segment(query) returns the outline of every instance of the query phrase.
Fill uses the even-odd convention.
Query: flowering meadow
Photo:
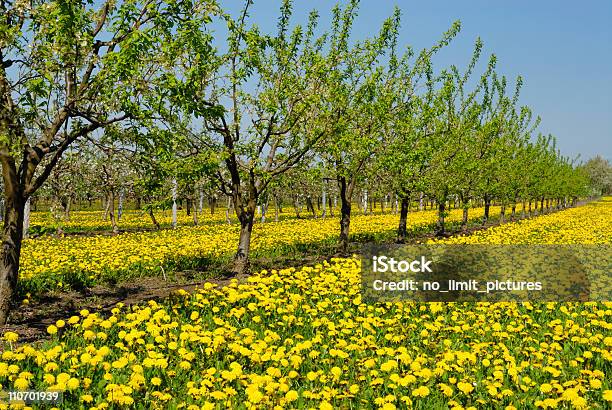
[[[479,244],[605,244],[612,244],[612,232],[610,228],[612,217],[612,197],[605,197],[601,201],[588,203],[582,206],[565,210],[559,213],[544,215],[534,218],[521,220],[514,223],[493,227],[489,229],[475,232],[468,236],[458,236],[442,240],[446,243]]]
[[[469,18],[471,10],[419,2],[320,2],[319,11],[306,1],[205,0],[0,1],[0,217],[0,408],[91,410],[314,409],[405,409],[432,410],[612,409],[612,251],[612,167],[597,122],[608,125],[605,109],[564,130],[560,140],[546,130],[537,109],[525,104],[522,94],[529,72],[546,72],[566,61],[588,73],[604,72],[555,36],[537,36],[546,58],[519,60],[487,42],[514,45],[526,28],[507,19],[534,11],[509,2],[497,18],[482,6],[477,21]],[[412,245],[440,251],[398,261],[385,250],[406,251]],[[369,272],[403,274],[400,281],[373,280],[383,286],[368,285]],[[579,112],[586,99],[566,98],[561,112]],[[420,291],[423,299],[394,301],[395,292]],[[419,46],[407,42],[405,27],[419,30]],[[404,19],[429,14],[448,26]],[[575,28],[573,11],[565,14],[573,35],[596,24]],[[482,254],[465,252],[466,247],[445,244],[484,244]],[[532,299],[510,302],[513,292],[525,290]],[[517,245],[506,247],[512,254],[504,261],[493,245]],[[557,84],[573,84],[565,70],[558,70]],[[426,274],[415,290],[407,273]],[[469,38],[463,38],[460,16],[467,18]],[[451,299],[432,299],[429,292],[448,293]],[[585,45],[602,38],[586,32]],[[470,281],[445,278],[463,273]],[[553,244],[551,256],[540,249]]]
[[[198,226],[180,226],[175,229],[126,233],[114,236],[104,235],[55,237],[47,235],[24,241],[23,245],[20,272],[23,288],[30,290],[69,287],[71,283],[82,283],[91,285],[111,278],[120,281],[136,275],[161,275],[162,268],[166,272],[179,269],[196,268],[206,261],[229,257],[234,253],[239,234],[239,224],[220,224],[217,216],[215,222],[205,223]],[[254,228],[251,248],[254,254],[284,254],[296,248],[326,243],[335,244],[338,234],[338,219],[329,217],[324,219],[288,219],[277,222],[258,223]],[[400,216],[393,214],[368,216],[358,215],[352,219],[352,236],[356,241],[375,238],[394,237]],[[435,211],[412,212],[409,218],[410,228],[416,231],[430,229],[437,217]],[[85,212],[74,216],[73,223],[86,225],[93,220],[90,213]],[[447,219],[450,223],[460,221],[463,211],[456,209],[451,211]],[[471,211],[471,219],[482,218],[484,208],[476,208]],[[135,227],[141,226],[143,220],[132,213],[131,217]],[[493,207],[490,216],[499,215],[500,207]]]
[[[36,345],[21,345],[17,333],[4,332],[4,348],[0,364],[0,383],[3,390],[63,390],[63,408],[114,409],[317,408],[413,408],[417,409],[546,408],[605,409],[612,403],[611,363],[612,357],[612,303],[363,303],[360,294],[360,260],[356,258],[337,258],[312,266],[257,272],[244,283],[234,281],[223,288],[209,283],[192,294],[181,290],[167,300],[129,306],[117,305],[109,317],[84,310],[77,316],[68,317],[47,328],[51,339]],[[545,216],[500,226],[472,236],[481,243],[507,243],[524,237],[530,243],[610,243],[612,201],[606,200]]]
[[[64,216],[56,219],[50,211],[42,211],[32,212],[31,217],[31,229],[46,232],[51,232],[59,227],[66,232],[93,232],[98,231],[111,230],[112,226],[108,217],[104,218],[104,212],[99,210],[85,210],[81,211],[71,211],[69,220]],[[118,224],[120,228],[125,230],[144,229],[150,229],[154,226],[149,215],[143,210],[130,210],[123,211],[121,216],[118,220]],[[155,217],[158,223],[164,227],[170,227],[172,219],[171,211],[155,211]],[[204,219],[204,222],[225,222],[225,213],[218,212],[212,215],[205,214],[200,217]],[[183,212],[177,213],[177,225],[193,225],[193,217]],[[117,218],[117,213],[115,210],[115,218]]]

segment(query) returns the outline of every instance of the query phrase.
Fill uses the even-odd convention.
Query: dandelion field
[[[0,409],[87,410],[334,410],[435,410],[612,409],[612,164],[609,158],[608,71],[600,67],[610,5],[577,8],[557,3],[551,20],[548,5],[476,7],[458,3],[344,1],[324,2],[275,1],[181,0],[28,1],[2,0],[0,8]],[[533,87],[528,100],[541,102],[540,111],[524,103],[523,87]],[[458,16],[467,17],[467,39]]]
[[[0,373],[2,389],[63,390],[65,408],[198,408],[447,408],[608,408],[612,397],[612,386],[610,382],[612,335],[612,303],[416,303],[412,302],[365,304],[359,293],[359,258],[334,258],[315,266],[263,271],[251,275],[246,282],[221,287],[208,283],[194,293],[179,291],[167,301],[155,301],[129,306],[118,305],[109,317],[86,311],[47,327],[51,339],[36,345],[19,345],[17,333],[5,333]],[[610,243],[612,203],[609,199],[576,208],[479,231],[468,237],[451,237],[445,241],[477,240],[481,243],[503,243],[519,236],[533,243]]]
[[[239,225],[222,223],[225,214],[218,212],[213,217],[203,220],[199,226],[180,226],[176,229],[166,229],[159,231],[129,232],[116,236],[102,235],[57,237],[46,235],[24,241],[20,272],[23,291],[33,293],[41,289],[69,289],[75,286],[91,285],[112,279],[122,282],[134,276],[150,276],[185,269],[196,268],[211,261],[231,259],[239,233]],[[337,219],[329,217],[325,219],[304,219],[286,218],[278,222],[259,223],[253,235],[251,248],[255,255],[278,255],[326,244],[331,247],[337,239]],[[399,217],[395,214],[387,213],[369,216],[359,215],[353,218],[352,240],[357,241],[390,239],[395,233]],[[410,219],[410,229],[416,233],[430,230],[437,217],[435,211],[414,212]],[[84,226],[101,221],[100,213],[88,212],[74,215],[72,223],[76,226]],[[145,217],[132,212],[125,223],[134,227],[143,226]],[[448,223],[460,221],[462,211],[455,209],[449,213]],[[483,208],[474,208],[471,215],[473,221],[482,217]],[[499,216],[499,206],[491,209],[491,217]]]

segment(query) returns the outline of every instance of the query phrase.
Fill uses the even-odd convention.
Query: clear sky
[[[580,154],[583,161],[599,153],[612,161],[612,0],[590,0],[580,1],[558,0],[522,0],[502,1],[480,0],[362,0],[354,34],[355,38],[362,38],[378,30],[382,21],[391,14],[395,5],[402,9],[402,27],[400,33],[400,44],[420,49],[432,45],[454,20],[462,20],[462,31],[450,46],[439,54],[435,62],[438,70],[453,63],[463,68],[470,59],[475,38],[480,35],[484,43],[483,65],[491,52],[498,56],[498,71],[511,79],[520,74],[525,78],[520,103],[530,106],[534,113],[542,117],[540,131],[554,135],[563,154],[573,157]],[[255,0],[250,17],[265,31],[274,30],[281,0]],[[305,22],[307,13],[314,8],[320,11],[322,24],[327,27],[331,8],[337,1],[315,0],[295,0],[295,21]],[[243,1],[226,0],[221,2],[228,11],[238,10]]]

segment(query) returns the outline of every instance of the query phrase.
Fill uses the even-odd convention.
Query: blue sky
[[[583,160],[598,154],[612,160],[612,0],[565,1],[537,0],[490,1],[480,0],[442,0],[418,1],[362,0],[354,32],[354,38],[362,38],[377,30],[383,20],[391,14],[395,5],[401,8],[403,17],[399,43],[419,49],[432,45],[454,20],[462,20],[462,30],[451,46],[441,52],[435,62],[438,70],[454,63],[463,68],[469,60],[476,37],[480,35],[485,45],[482,61],[484,65],[490,52],[498,56],[498,71],[513,80],[519,73],[525,78],[520,103],[530,106],[542,119],[540,131],[554,135],[563,154],[574,157],[579,154]],[[270,0],[255,0],[250,17],[265,31],[274,30],[280,1]],[[323,25],[327,26],[331,8],[336,2],[321,0],[295,0],[295,21],[305,22],[307,13],[315,7],[320,12]],[[226,0],[221,2],[228,11],[237,11],[242,3],[238,0]]]

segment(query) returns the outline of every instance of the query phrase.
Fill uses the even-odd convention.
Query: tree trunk
[[[266,217],[266,213],[268,206],[268,205],[267,201],[262,204],[260,209],[261,211],[261,223],[265,223]]]
[[[293,205],[296,216],[297,219],[301,218],[300,217],[299,198],[298,195],[293,195],[292,197],[293,201]]]
[[[103,201],[106,201],[106,203],[104,207],[104,213],[103,220],[106,221],[108,220],[110,207],[110,201],[108,201],[108,196],[104,196]]]
[[[64,215],[66,223],[70,221],[71,212],[72,198],[70,195],[67,200]]]
[[[464,201],[462,205],[463,212],[462,214],[462,218],[461,229],[463,232],[467,232],[468,228],[469,208],[469,203],[468,201]]]
[[[362,209],[363,215],[365,215],[367,214],[368,206],[368,192],[366,189],[363,194],[362,203]]]
[[[445,233],[445,220],[446,202],[447,201],[443,200],[439,202],[438,209],[438,221],[437,223],[435,232],[436,236],[443,236]]]
[[[340,235],[339,239],[340,245],[340,252],[346,254],[348,250],[351,212],[351,189],[347,185],[346,177],[343,176],[338,178],[340,189],[341,208],[340,231]]]
[[[194,207],[192,214],[193,212],[193,220],[194,226],[197,226],[199,222],[198,219],[198,213],[196,208],[195,210],[195,202],[193,205],[193,209]]]
[[[505,221],[505,217],[506,207],[505,203],[502,203],[500,211],[500,223],[504,223]]]
[[[528,209],[528,217],[530,218],[532,215],[532,202],[530,199]]]
[[[123,190],[120,190],[119,195],[118,207],[117,220],[120,220],[123,214],[124,193]],[[67,209],[68,207],[70,205],[67,205]]]
[[[26,238],[29,236],[29,232],[31,211],[31,197],[29,197],[25,203],[24,210],[22,236]]]
[[[113,234],[118,234],[119,232],[118,226],[115,217],[114,210],[115,212],[114,206],[115,196],[114,191],[111,191],[110,195],[109,204],[109,215],[111,223],[112,229]]]
[[[313,218],[317,217],[316,216],[316,212],[313,204],[312,199],[310,195],[307,195],[306,198],[307,211],[311,212]]]
[[[5,177],[5,198],[4,221],[2,240],[2,248],[0,251],[0,325],[6,324],[12,299],[17,285],[20,259],[20,254],[23,236],[24,213],[25,203],[20,192],[10,192],[10,188],[7,186]]]
[[[151,220],[156,229],[160,229],[160,225],[158,221],[157,221],[152,207],[149,207],[149,208],[148,212]]]
[[[543,214],[544,206],[544,197],[541,197],[540,208],[540,214]]]
[[[278,222],[279,220],[279,203],[278,198],[275,194],[274,198],[275,204],[275,222]]]
[[[397,235],[397,243],[405,243],[407,236],[407,223],[409,208],[410,199],[410,195],[408,194],[404,196],[400,196],[401,198],[400,218],[399,223]]]
[[[321,213],[322,218],[326,218],[327,204],[327,193],[324,184],[322,191],[322,215]]]
[[[483,225],[485,225],[488,221],[490,213],[491,199],[488,194],[485,194],[484,199],[484,210]]]
[[[234,207],[237,212],[237,216],[241,225],[238,249],[234,257],[233,265],[233,272],[236,274],[243,274],[248,273],[250,267],[249,264],[249,258],[251,237],[255,213],[255,200],[251,199],[247,205],[246,209],[242,210],[234,203]]]
[[[232,204],[231,199],[229,196],[228,199],[226,209],[226,220],[227,224],[231,224],[230,212],[230,208]],[[212,209],[211,207],[211,211],[212,213]]]
[[[215,196],[213,196],[209,198],[210,214],[213,215],[214,215],[215,211],[216,211],[217,199]],[[229,200],[228,202],[228,209],[229,207]]]
[[[171,191],[172,197],[172,228],[176,228],[177,226],[177,209],[178,211],[177,202],[177,196],[178,184],[176,178],[173,178],[172,183],[172,187]]]
[[[186,201],[186,215],[189,216],[191,215],[192,201],[190,198],[187,198]]]
[[[511,221],[515,221],[516,215],[516,199],[513,203],[511,211]]]
[[[424,195],[422,191],[419,196],[419,211],[423,211],[423,205],[424,205],[423,203]]]

